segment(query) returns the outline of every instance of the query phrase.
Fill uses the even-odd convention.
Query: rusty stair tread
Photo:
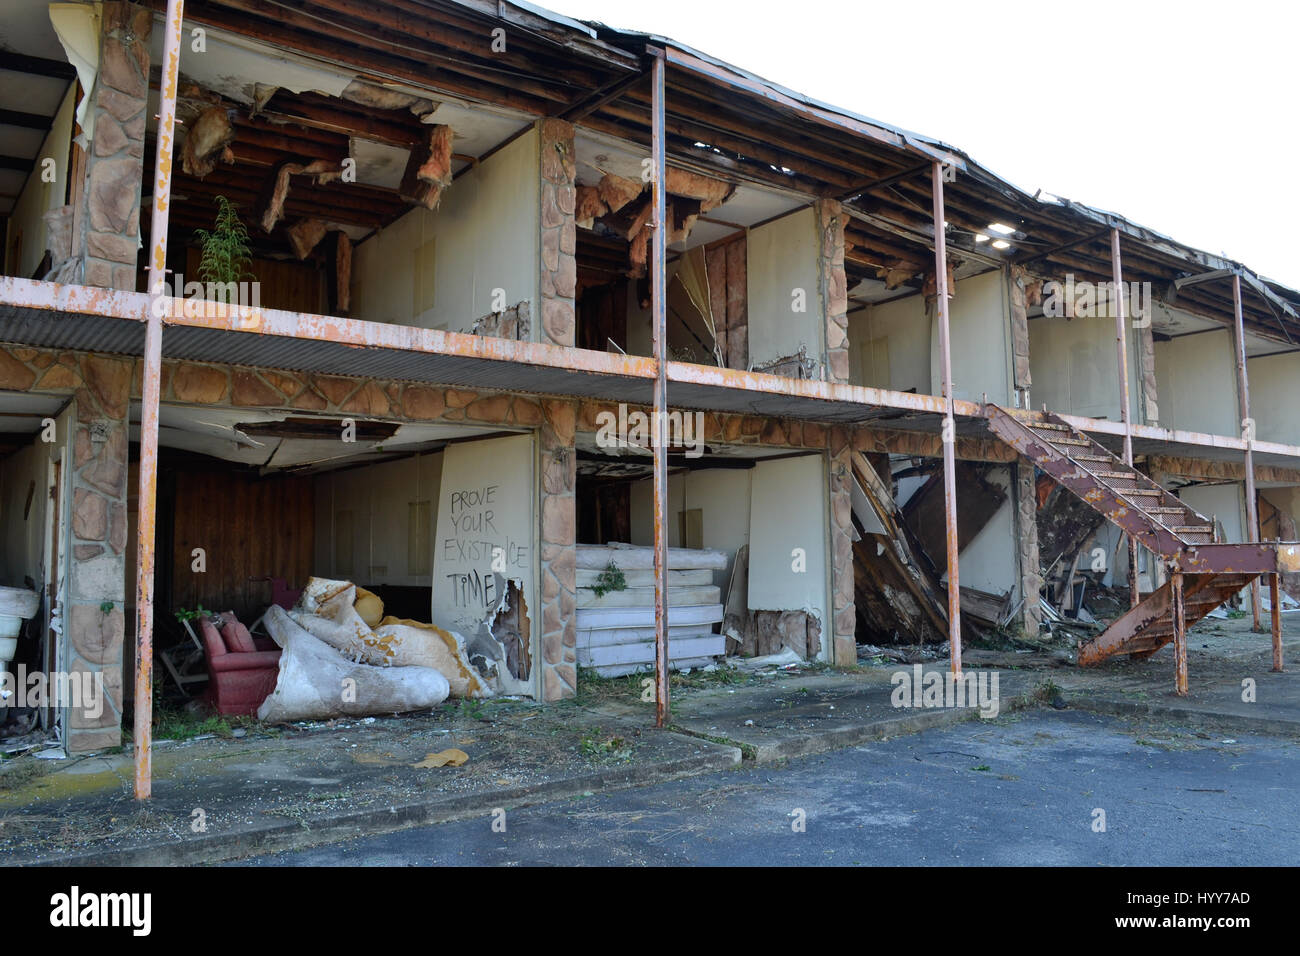
[[[1026,422],[997,405],[986,405],[986,414],[991,430],[1051,474],[1060,483],[1125,532],[1139,537],[1148,549],[1165,558],[1172,558],[1187,548],[1212,543],[1214,531],[1208,520],[1177,500],[1163,487],[1084,433],[1048,413],[1043,421]]]

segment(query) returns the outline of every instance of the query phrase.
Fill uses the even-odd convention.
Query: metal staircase
[[[1261,575],[1269,575],[1275,610],[1278,602],[1276,574],[1300,554],[1300,546],[1270,542],[1258,544],[1226,544],[1216,542],[1213,523],[1091,438],[1050,413],[1016,414],[992,404],[984,406],[990,429],[1038,467],[1166,562],[1171,579],[1111,624],[1104,632],[1080,648],[1079,664],[1090,666],[1118,653],[1147,657],[1172,640],[1181,645],[1186,629]],[[1275,666],[1280,669],[1279,619],[1274,611]],[[1179,690],[1185,692],[1185,649],[1182,645],[1179,660]]]

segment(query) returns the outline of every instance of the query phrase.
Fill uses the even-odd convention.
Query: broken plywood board
[[[857,638],[872,643],[937,643],[946,638],[946,626],[938,627],[927,610],[933,602],[926,598],[924,605],[913,592],[905,570],[896,562],[889,559],[889,541],[881,535],[868,535],[853,544],[854,562],[854,588]]]
[[[852,454],[851,498],[854,518],[863,533],[862,540],[853,543],[855,574],[855,604],[858,608],[858,624],[867,637],[877,640],[914,641],[942,641],[948,633],[946,598],[941,590],[937,573],[904,520],[890,489],[865,455],[855,450]]]
[[[985,478],[989,467],[959,460],[955,467],[955,484],[960,490],[960,505],[957,510],[958,551],[962,552],[997,513],[1007,498],[1007,490]],[[947,540],[943,479],[942,472],[936,472],[907,502],[901,510],[906,523],[914,533],[923,551],[938,568],[946,561]]]
[[[729,634],[733,641],[738,640],[740,654],[745,657],[764,656],[778,653],[787,647],[802,659],[815,659],[821,650],[821,623],[815,615],[805,610],[750,610],[746,617],[743,630],[738,639]]]
[[[969,619],[991,626],[998,626],[1010,609],[1012,592],[1008,591],[1002,594],[995,594],[965,586],[959,586],[961,612],[963,619]]]

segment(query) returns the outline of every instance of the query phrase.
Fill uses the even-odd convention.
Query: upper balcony
[[[644,79],[649,40],[506,5],[307,3],[300,19],[232,0],[188,3],[179,72],[178,131],[171,149],[166,267],[173,288],[163,349],[169,357],[649,403],[654,379],[647,271],[650,92]],[[1108,227],[1116,225],[1133,248],[1125,269],[1160,288],[1221,264],[1141,228],[1078,206],[1028,198],[947,146],[813,101],[675,44],[666,43],[668,180],[667,343],[671,404],[938,434],[942,414],[933,310],[934,260],[928,175],[935,160],[952,172],[944,213],[951,270],[954,385],[959,435],[985,437],[980,403],[1054,407],[1104,435],[1119,430],[1115,363],[1107,360],[1105,322],[1058,320],[1023,302],[1026,290],[1067,269],[1093,282],[1108,274]],[[31,29],[30,56],[6,55],[6,95],[26,96],[47,130],[0,126],[1,151],[30,165],[11,174],[1,305],[5,341],[140,355],[148,300],[145,293],[162,51],[161,19],[130,5],[110,4],[98,30],[74,8],[52,29]],[[1129,350],[1137,438],[1188,453],[1233,456],[1245,445],[1228,422],[1198,416],[1182,385],[1198,361],[1157,321],[1154,336],[1132,335]],[[249,236],[243,308],[217,308],[204,284],[202,230],[213,231],[223,200],[232,203]],[[1284,289],[1250,287],[1245,316],[1253,364],[1292,330],[1294,303]],[[1172,323],[1220,321],[1232,313],[1221,282],[1182,289]],[[22,2],[3,14],[6,28],[48,20],[45,3]],[[1300,436],[1260,426],[1285,459]],[[1151,379],[1168,398],[1163,417],[1138,385]],[[65,48],[93,51],[75,76]]]

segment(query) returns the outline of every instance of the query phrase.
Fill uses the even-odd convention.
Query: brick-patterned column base
[[[577,689],[576,662],[576,461],[575,440],[577,408],[572,401],[545,399],[542,403],[544,422],[539,431],[541,480],[540,503],[540,550],[541,693],[542,700],[551,701],[573,696]]]

